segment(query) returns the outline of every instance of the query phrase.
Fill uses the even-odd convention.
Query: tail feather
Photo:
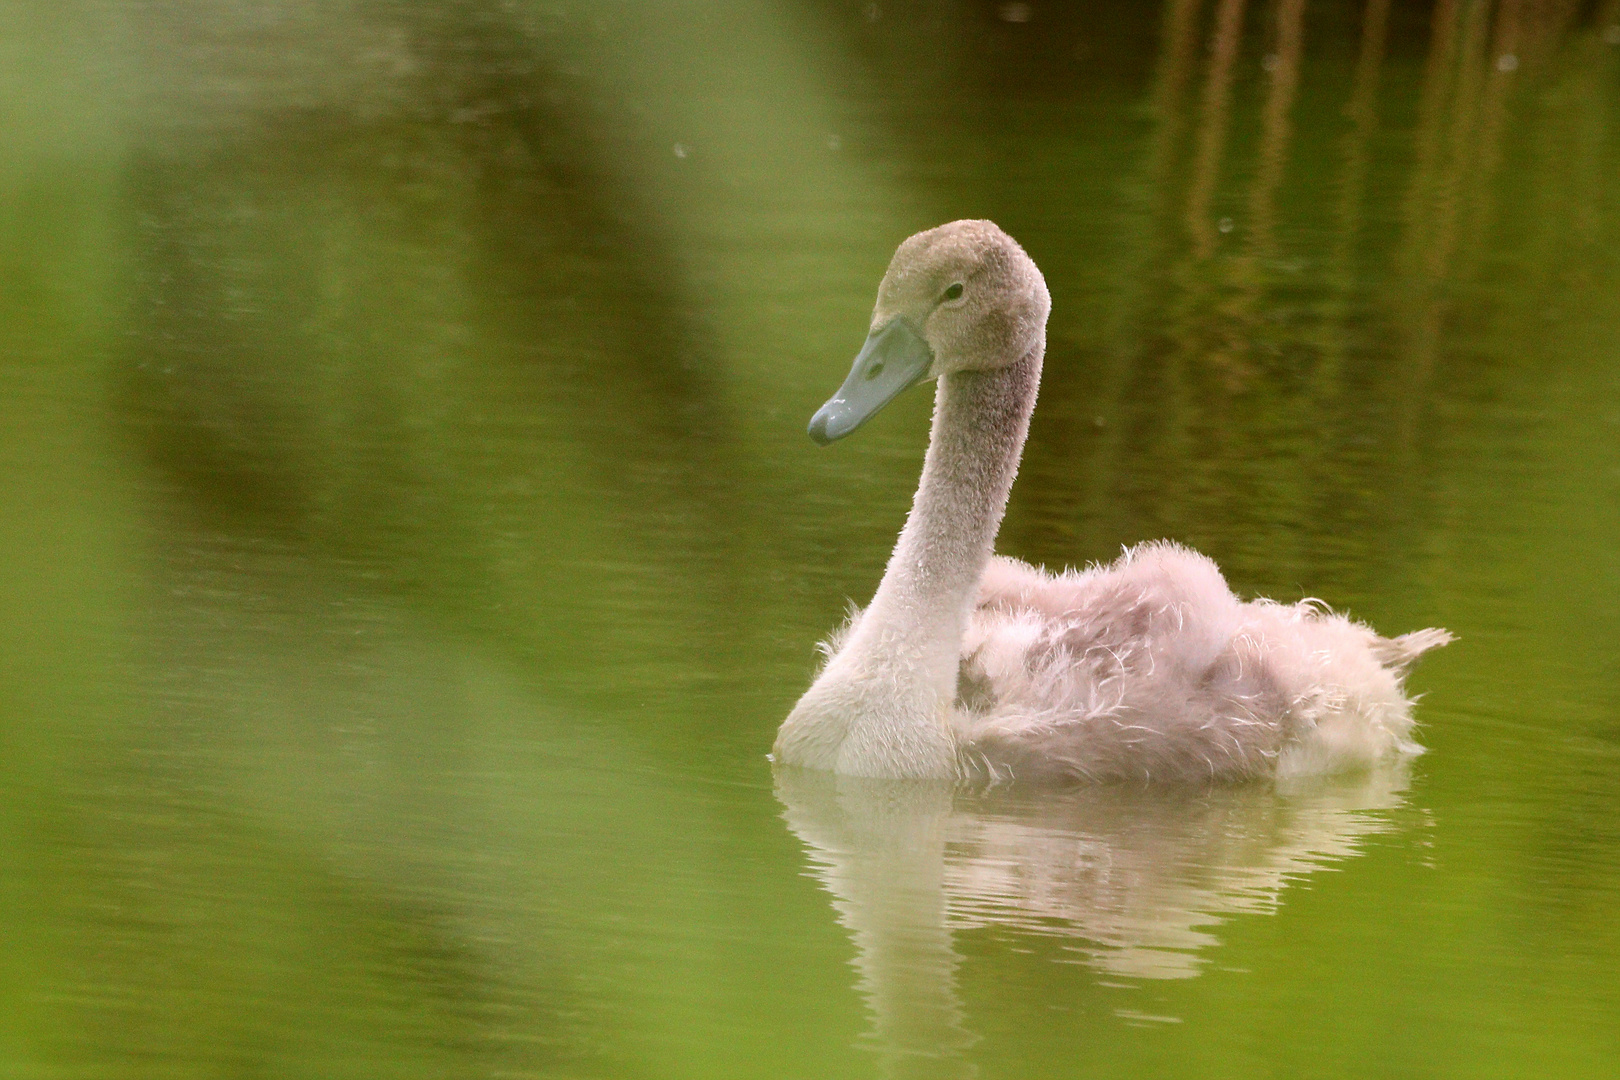
[[[1391,638],[1377,638],[1373,649],[1380,662],[1403,676],[1420,655],[1432,649],[1446,645],[1456,638],[1448,631],[1441,628],[1428,628]]]

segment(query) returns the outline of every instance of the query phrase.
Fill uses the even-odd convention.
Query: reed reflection
[[[1272,257],[1275,244],[1276,203],[1278,190],[1283,178],[1292,131],[1291,114],[1299,81],[1303,47],[1304,0],[1279,0],[1275,7],[1276,39],[1275,51],[1267,54],[1262,66],[1270,73],[1270,82],[1262,113],[1262,134],[1258,157],[1258,166],[1250,195],[1251,241],[1255,255],[1261,258]]]
[[[1073,959],[1109,976],[1181,980],[1197,976],[1221,941],[1217,927],[1236,914],[1272,914],[1283,904],[1289,884],[1325,865],[1357,855],[1365,838],[1393,828],[1388,812],[1403,805],[1405,769],[1394,765],[1369,774],[1313,781],[1295,786],[1159,787],[1108,785],[1053,791],[1014,789],[972,791],[932,782],[879,781],[778,767],[775,789],[789,827],[804,844],[812,867],[856,945],[857,986],[871,1013],[868,1037],[895,1076],[917,1061],[931,1064],[925,1075],[971,1075],[964,1054],[975,1041],[970,1016],[957,991],[955,934],[980,928],[1066,939]]]
[[[1142,90],[1149,125],[1137,146],[1136,194],[1119,218],[1120,252],[1111,272],[1124,282],[1096,315],[1109,332],[1076,378],[1055,363],[1006,535],[1035,560],[1106,558],[1121,544],[1168,534],[1199,545],[1257,591],[1306,590],[1346,603],[1323,578],[1325,568],[1353,566],[1366,583],[1386,581],[1435,526],[1426,485],[1436,466],[1437,409],[1450,393],[1480,376],[1481,355],[1460,341],[1501,315],[1529,342],[1538,341],[1546,310],[1580,291],[1582,308],[1606,306],[1592,269],[1565,272],[1602,230],[1612,130],[1610,89],[1620,51],[1604,37],[1620,5],[1442,0],[1420,13],[1380,0],[1350,5],[1174,1],[1161,8],[1158,51]],[[1088,342],[1086,323],[1063,301],[1054,311],[1054,341]],[[1355,36],[1343,42],[1324,30],[1338,18]],[[1520,283],[1497,303],[1497,284],[1505,275]]]
[[[1214,253],[1216,230],[1210,211],[1219,178],[1229,122],[1234,67],[1241,42],[1245,0],[1221,0],[1216,12],[1214,35],[1211,44],[1211,58],[1203,94],[1201,122],[1196,133],[1197,148],[1192,169],[1192,181],[1186,219],[1196,258],[1205,259]]]

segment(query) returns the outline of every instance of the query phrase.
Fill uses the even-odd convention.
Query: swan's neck
[[[873,600],[845,644],[786,720],[777,741],[778,760],[868,776],[899,777],[949,776],[957,772],[956,745],[950,720],[964,629],[1016,475],[1038,388],[1042,352],[1038,346],[1020,362],[994,371],[949,373],[938,382],[931,440],[912,509]]]
[[[959,372],[941,377],[937,387],[932,433],[919,486],[909,515],[873,601],[863,617],[857,636],[859,643],[883,648],[885,654],[909,664],[924,661],[930,681],[953,696],[965,623],[1000,526],[1019,464],[1038,387],[1041,359],[1038,352],[1011,366],[986,372]]]

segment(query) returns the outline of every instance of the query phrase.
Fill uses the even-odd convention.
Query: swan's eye
[[[954,283],[946,289],[943,295],[943,299],[947,301],[958,299],[963,295],[964,287],[963,283]]]

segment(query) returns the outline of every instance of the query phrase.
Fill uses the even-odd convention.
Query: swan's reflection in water
[[[1076,958],[1106,973],[1154,980],[1197,976],[1206,951],[1220,943],[1214,928],[1231,913],[1275,911],[1290,881],[1357,852],[1361,838],[1392,828],[1386,811],[1401,806],[1406,770],[1394,765],[1372,773],[1283,785],[1170,788],[1115,785],[1048,791],[1012,789],[973,791],[926,781],[877,781],[778,767],[775,786],[790,828],[805,844],[816,875],[834,897],[834,908],[855,939],[860,988],[873,1017],[869,1036],[891,1075],[973,1075],[962,1054],[975,1040],[955,988],[954,930],[991,926],[1069,939]]]

